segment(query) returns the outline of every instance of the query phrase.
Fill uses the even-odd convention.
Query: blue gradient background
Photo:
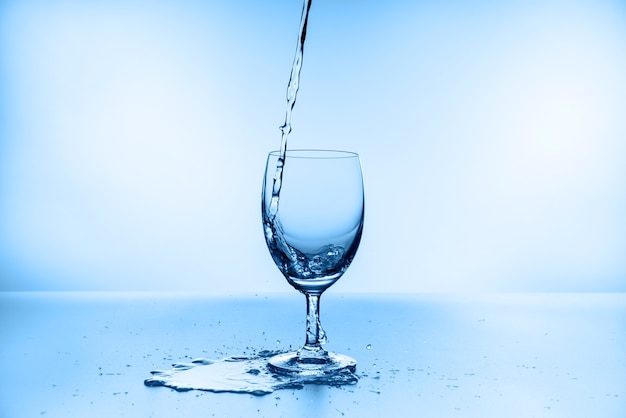
[[[366,224],[361,247],[350,270],[332,289],[349,292],[506,291],[626,291],[626,3],[617,0],[533,1],[347,1],[314,0],[290,147],[349,149],[361,153],[366,189]],[[278,147],[285,106],[285,91],[295,47],[301,1],[175,1],[3,0],[0,4],[0,290],[195,290],[220,294],[292,292],[272,262],[263,239],[260,218],[260,193],[266,153]]]

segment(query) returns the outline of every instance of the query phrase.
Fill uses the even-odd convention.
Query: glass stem
[[[321,325],[320,318],[320,307],[319,303],[321,294],[312,294],[306,293],[307,308],[306,325],[306,342],[303,349],[309,352],[325,353],[325,349],[324,351],[321,345],[326,343],[326,335]]]

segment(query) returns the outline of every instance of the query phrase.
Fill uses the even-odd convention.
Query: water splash
[[[152,371],[153,376],[145,380],[144,385],[152,387],[164,386],[180,391],[199,390],[219,393],[223,392],[252,394],[258,396],[266,395],[280,389],[301,389],[306,384],[316,384],[336,386],[357,383],[358,377],[351,371],[345,370],[335,373],[319,376],[293,375],[284,375],[273,373],[267,366],[268,359],[274,355],[284,353],[280,351],[274,351],[264,350],[255,355],[247,356],[230,357],[220,360],[196,359],[189,363],[180,363],[174,364],[172,369],[164,371]]]

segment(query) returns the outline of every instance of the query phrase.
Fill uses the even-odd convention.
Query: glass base
[[[324,352],[324,356],[313,358],[301,357],[299,352],[289,352],[277,355],[269,359],[268,366],[271,371],[279,374],[288,375],[296,375],[306,377],[315,377],[330,376],[345,373],[354,373],[356,370],[356,360],[347,356],[330,352]]]

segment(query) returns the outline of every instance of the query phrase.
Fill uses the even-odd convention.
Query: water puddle
[[[258,396],[266,395],[280,389],[301,389],[306,384],[312,384],[337,386],[357,383],[358,377],[353,372],[346,370],[321,376],[285,375],[275,373],[269,370],[267,363],[269,358],[284,352],[263,350],[254,355],[248,356],[230,357],[220,360],[196,359],[189,363],[180,363],[174,364],[172,369],[164,371],[152,371],[153,376],[145,380],[144,385],[152,387],[164,386],[180,391],[198,390],[218,393],[223,392],[252,394]]]

